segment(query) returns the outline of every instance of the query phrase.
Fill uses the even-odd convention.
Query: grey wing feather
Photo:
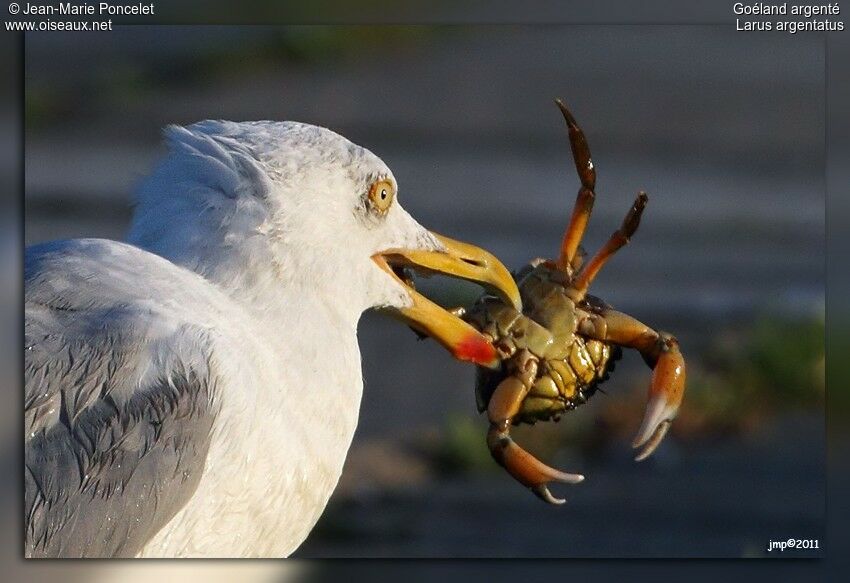
[[[107,269],[111,280],[91,249],[39,247],[27,251],[25,282],[25,555],[33,557],[107,557],[134,556],[185,504],[196,490],[204,466],[215,412],[215,378],[210,366],[208,341],[203,330],[184,322],[176,323],[114,282],[132,280],[133,274]],[[145,294],[143,286],[134,294]]]

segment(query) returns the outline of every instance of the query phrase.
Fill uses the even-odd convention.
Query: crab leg
[[[509,435],[511,421],[518,411],[536,376],[537,368],[537,361],[526,349],[515,356],[516,370],[499,384],[492,395],[487,409],[490,426],[487,437],[488,446],[494,459],[507,470],[510,475],[546,502],[553,504],[563,504],[566,500],[553,497],[546,484],[553,481],[571,484],[579,483],[585,478],[581,475],[565,473],[545,465],[515,443]]]
[[[578,193],[569,224],[564,234],[557,264],[560,270],[566,272],[574,260],[591,214],[595,198],[596,173],[585,136],[572,115],[560,98],[555,101],[562,113],[567,125],[572,152],[578,175],[581,182],[581,187]]]
[[[587,336],[639,351],[647,364],[653,371],[644,418],[632,445],[641,449],[635,459],[640,462],[651,455],[663,439],[677,413],[684,394],[686,373],[685,363],[676,338],[665,332],[658,332],[627,314],[610,309],[600,311],[601,318],[590,316],[584,321],[580,331]]]
[[[626,216],[620,228],[614,232],[606,243],[588,263],[583,266],[576,279],[573,286],[582,297],[590,284],[608,260],[621,248],[626,245],[638,228],[642,214],[648,200],[646,193],[640,192]]]

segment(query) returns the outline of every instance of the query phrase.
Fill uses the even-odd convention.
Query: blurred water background
[[[649,372],[636,354],[628,354],[601,395],[557,424],[516,429],[516,438],[549,462],[589,476],[580,486],[557,489],[570,500],[564,508],[545,507],[489,461],[484,443],[485,421],[475,411],[472,368],[449,360],[440,348],[376,314],[365,316],[360,331],[366,387],[360,425],[338,493],[299,556],[482,557],[763,556],[769,539],[822,538],[825,491],[823,407],[824,227],[824,49],[818,36],[743,36],[725,27],[688,26],[204,27],[132,27],[96,35],[30,35],[26,44],[26,242],[85,236],[122,238],[128,224],[133,187],[161,154],[160,127],[208,118],[297,120],[328,126],[378,154],[394,169],[405,208],[431,229],[484,246],[515,268],[536,255],[554,255],[578,186],[561,117],[550,100],[563,96],[587,134],[599,176],[596,206],[585,245],[595,250],[618,224],[638,189],[647,190],[651,201],[636,237],[600,274],[593,291],[615,306],[678,336],[689,362],[690,383],[680,418],[654,459],[636,466],[627,447],[640,419]],[[471,302],[476,290],[435,279],[420,286],[447,304]]]

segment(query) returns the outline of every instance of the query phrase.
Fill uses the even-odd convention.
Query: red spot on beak
[[[459,343],[453,353],[457,359],[471,362],[482,365],[491,365],[497,358],[497,354],[495,348],[482,336],[478,334],[474,334],[466,337]]]

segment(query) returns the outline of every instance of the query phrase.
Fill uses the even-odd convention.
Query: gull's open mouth
[[[519,291],[509,271],[497,258],[488,252],[472,245],[434,234],[445,248],[439,251],[415,249],[393,249],[374,255],[373,259],[380,267],[407,287],[412,300],[412,306],[398,309],[397,314],[416,330],[435,339],[460,360],[471,361],[483,366],[494,367],[499,363],[495,350],[487,338],[468,324],[416,291],[412,273],[424,275],[441,274],[477,283],[493,292],[520,311],[521,304]]]
[[[389,265],[390,268],[395,276],[406,286],[415,291],[416,287],[414,279],[415,275],[414,271],[410,268],[399,265]]]

